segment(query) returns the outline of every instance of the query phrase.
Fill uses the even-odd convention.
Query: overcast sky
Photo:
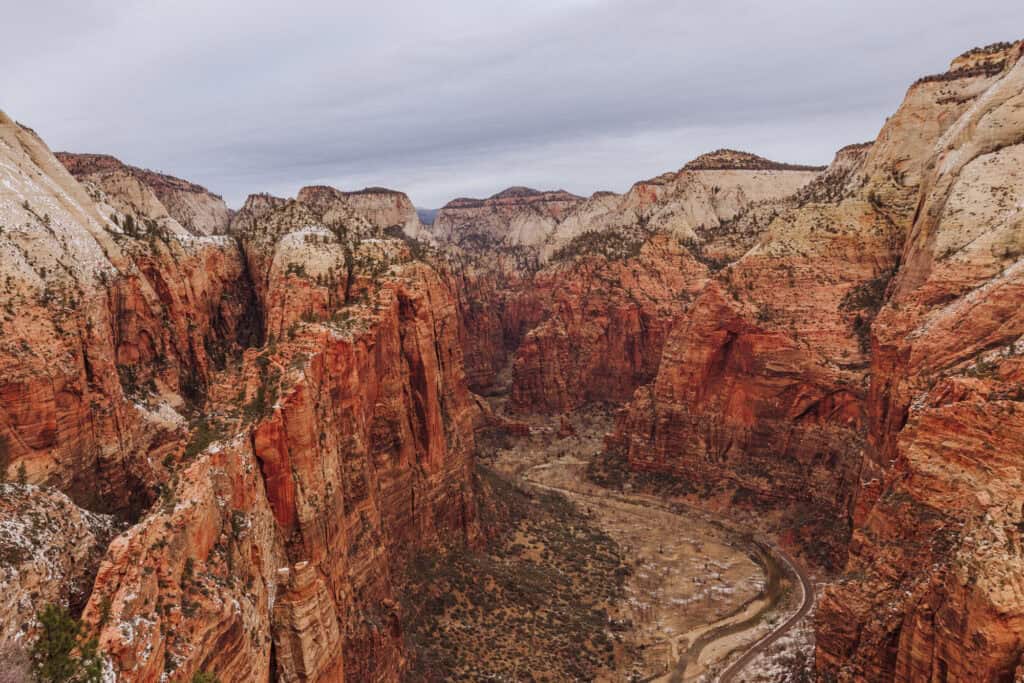
[[[236,209],[251,191],[291,196],[303,185],[323,182],[349,190],[378,184],[407,191],[419,207],[437,207],[456,196],[486,196],[514,183],[588,193],[601,189],[624,191],[633,181],[677,168],[697,154],[721,147],[740,148],[786,162],[827,163],[843,144],[872,139],[917,76],[944,70],[952,57],[973,46],[1024,37],[1024,3],[1020,0],[501,0],[286,2],[185,0],[6,1],[0,109],[39,132],[54,150],[112,153],[126,162],[186,177],[222,194]]]

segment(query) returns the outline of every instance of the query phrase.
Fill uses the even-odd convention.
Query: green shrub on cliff
[[[624,260],[638,256],[642,246],[650,235],[645,231],[631,232],[615,230],[603,230],[599,231],[589,230],[579,234],[563,246],[557,249],[551,257],[553,261],[571,260],[578,256],[593,254],[602,256],[609,260]]]
[[[37,616],[41,626],[41,631],[31,650],[32,670],[36,680],[48,683],[100,683],[102,676],[102,664],[95,638],[85,639],[81,624],[62,607],[50,604]]]

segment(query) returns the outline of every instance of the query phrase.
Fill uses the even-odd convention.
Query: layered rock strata
[[[77,179],[102,186],[106,184],[121,184],[121,191],[107,193],[121,199],[147,202],[157,211],[161,210],[191,234],[200,235],[224,234],[231,220],[231,212],[221,197],[194,183],[168,175],[124,164],[114,157],[106,155],[59,152],[56,157]],[[156,201],[151,203],[150,192]]]
[[[130,173],[111,169],[102,184],[79,184],[31,131],[4,117],[0,122],[6,179],[0,191],[0,275],[4,304],[0,342],[0,435],[8,442],[11,468],[24,464],[29,482],[55,485],[83,505],[132,516],[148,503],[157,483],[164,475],[156,463],[137,456],[141,451],[162,459],[159,447],[181,429],[174,412],[186,402],[197,400],[213,373],[252,339],[252,298],[244,277],[244,262],[234,241],[223,237],[193,237],[176,222],[148,188]]]
[[[943,124],[918,156],[918,190],[897,273],[887,301],[872,326],[872,385],[866,404],[871,434],[855,511],[849,563],[842,581],[825,593],[819,614],[818,667],[838,680],[1015,680],[1024,652],[1024,604],[1019,576],[1022,559],[1019,539],[1023,499],[1018,473],[1024,462],[1024,411],[1023,319],[1019,308],[1024,292],[1020,174],[1024,159],[1024,66],[1020,42],[972,51],[954,61],[948,73],[923,79],[912,87],[900,114],[920,122],[922,112],[944,111]]]
[[[371,220],[304,192],[302,199],[281,203],[254,219],[251,205],[240,213],[238,229],[253,275],[265,319],[268,344],[261,352],[250,350],[237,374],[229,370],[211,392],[206,411],[221,436],[206,451],[178,466],[160,506],[112,545],[84,618],[95,625],[113,668],[133,680],[152,680],[165,670],[186,678],[199,671],[214,671],[226,679],[335,680],[398,680],[406,663],[392,575],[397,562],[417,548],[475,541],[478,531],[470,481],[473,424],[477,411],[465,387],[455,306],[447,283],[429,265],[412,260],[405,242],[376,238]],[[334,283],[320,267],[336,263],[347,278]],[[130,559],[142,556],[152,560],[138,567]]]

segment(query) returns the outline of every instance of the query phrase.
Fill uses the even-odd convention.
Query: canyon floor
[[[508,548],[520,549],[518,566],[505,565],[505,571],[531,573],[542,565],[557,567],[574,592],[589,584],[589,596],[543,595],[531,606],[501,589],[477,596],[488,605],[472,605],[474,598],[456,589],[458,613],[438,609],[433,619],[417,620],[419,645],[431,634],[434,664],[472,646],[460,642],[460,632],[478,638],[468,669],[455,664],[443,670],[446,677],[482,680],[563,680],[567,677],[603,681],[810,681],[814,631],[807,616],[815,594],[804,569],[752,526],[751,519],[733,520],[696,507],[691,502],[652,493],[629,484],[617,491],[599,485],[587,475],[603,450],[603,436],[611,428],[611,410],[592,406],[560,418],[507,416],[503,397],[490,397],[490,406],[502,426],[482,438],[479,456],[483,471],[543,506],[558,524],[585,531],[586,538],[601,540],[588,552],[612,560],[601,568],[566,557],[564,544],[515,525],[505,533],[511,540],[484,554],[489,559],[431,558],[430,578],[444,577],[455,585],[471,581],[493,585],[492,577],[476,575],[450,581],[451,576],[479,572],[481,566],[509,557]],[[551,609],[589,614],[600,603],[604,623],[591,623],[591,634],[605,632],[609,639],[596,644],[579,632],[579,653],[566,652],[572,643],[545,644],[543,624],[552,621]],[[510,620],[522,631],[518,637],[504,629],[492,634],[483,616],[472,617],[474,610],[503,615],[520,612]],[[567,669],[554,660],[580,659]],[[588,551],[575,546],[571,553]]]

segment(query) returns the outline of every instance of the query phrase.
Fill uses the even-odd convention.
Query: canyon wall
[[[5,117],[0,122],[7,182],[0,189],[4,298],[0,415],[4,472],[10,479],[23,470],[26,483],[5,483],[0,523],[14,530],[26,515],[36,521],[3,546],[0,570],[17,578],[1,606],[4,644],[27,643],[42,603],[56,602],[78,610],[100,643],[108,678],[136,681],[189,680],[200,671],[214,672],[223,680],[398,680],[405,668],[404,642],[393,576],[404,557],[420,548],[476,542],[480,535],[472,486],[473,429],[478,409],[466,387],[453,279],[419,259],[418,220],[407,196],[383,189],[346,193],[327,188],[305,188],[294,201],[254,195],[234,221],[228,237],[196,236],[165,199],[152,176],[107,157],[61,155],[63,166],[31,131]],[[113,521],[85,509],[114,511],[131,523],[115,538]]]
[[[530,295],[547,303],[547,317],[524,336],[514,355],[511,392],[513,409],[526,412],[564,413],[590,402],[621,402],[629,398],[634,388],[654,377],[664,341],[675,319],[683,313],[689,300],[707,281],[707,268],[670,235],[660,235],[644,242],[636,255],[626,259],[609,258],[601,254],[589,253],[559,261],[535,274]]]
[[[131,173],[108,167],[100,183],[76,181],[31,131],[4,117],[0,124],[7,181],[0,190],[0,268],[4,305],[0,351],[0,433],[7,445],[10,471],[24,465],[28,481],[56,486],[89,507],[131,516],[147,505],[163,473],[152,461],[138,457],[140,451],[162,458],[161,446],[180,429],[169,413],[201,395],[203,384],[250,336],[251,296],[242,277],[244,263],[233,240],[222,237],[194,237],[173,219],[151,191]]]
[[[372,218],[352,211],[345,198],[305,190],[297,200],[280,201],[258,217],[254,198],[238,216],[232,230],[241,240],[265,322],[266,347],[247,351],[240,367],[228,369],[209,390],[203,426],[217,439],[192,461],[182,458],[161,501],[147,517],[112,544],[84,617],[96,629],[114,670],[133,680],[156,680],[163,671],[187,679],[198,671],[214,671],[224,679],[397,681],[405,667],[401,622],[392,576],[397,563],[418,548],[475,541],[479,533],[471,486],[472,438],[476,409],[465,386],[455,306],[449,284],[430,266],[412,259],[404,241],[381,239]]]
[[[510,245],[534,246],[545,242],[558,224],[572,208],[582,202],[583,198],[561,190],[542,192],[524,187],[512,187],[483,200],[464,198],[455,199],[440,209],[429,231],[440,243],[470,246],[495,242]]]
[[[171,217],[191,234],[199,236],[225,233],[230,222],[231,212],[221,197],[194,183],[168,175],[124,164],[112,156],[107,155],[58,152],[55,157],[78,179],[87,179],[101,186],[105,182],[120,182],[125,185],[128,176],[140,187],[134,192],[126,189],[116,193],[112,191],[108,193],[123,200],[146,193],[151,193],[159,203],[158,209]]]
[[[827,169],[782,164],[724,149],[618,194],[575,195],[513,188],[484,200],[455,199],[425,228],[405,194],[378,187],[351,193],[323,186],[304,187],[294,199],[252,194],[236,215],[200,186],[97,155],[52,154],[32,131],[0,114],[0,474],[26,481],[0,484],[3,643],[25,644],[40,606],[51,601],[73,607],[100,641],[108,677],[132,681],[187,680],[206,670],[225,680],[394,681],[407,670],[396,576],[409,552],[481,539],[471,462],[479,408],[471,392],[508,392],[510,410],[561,414],[591,402],[624,403],[607,446],[634,470],[659,473],[716,502],[782,510],[790,542],[840,577],[823,592],[816,617],[818,669],[824,681],[1013,680],[1023,672],[1024,368],[1024,47],[1015,42],[973,50],[954,60],[948,72],[919,80],[873,142],[842,148]]]
[[[485,393],[495,389],[500,371],[511,362],[511,402],[515,410],[560,413],[594,401],[621,402],[629,398],[636,387],[653,379],[667,334],[709,278],[708,260],[702,254],[703,231],[730,221],[757,204],[788,196],[817,177],[818,169],[780,164],[746,153],[721,150],[700,157],[678,171],[635,184],[625,195],[598,193],[586,200],[559,192],[539,192],[514,187],[487,200],[457,200],[441,211],[434,227],[442,242],[457,241],[446,250],[461,284],[467,373],[474,388]]]
[[[845,147],[828,170],[789,199],[758,204],[716,228],[698,229],[704,259],[720,262],[747,248],[741,257],[718,272],[668,337],[655,382],[640,389],[620,418],[609,446],[623,453],[633,468],[670,473],[705,494],[724,491],[787,511],[796,541],[827,566],[842,567],[850,533],[861,520],[853,512],[869,503],[860,484],[881,475],[871,464],[892,460],[871,455],[886,429],[879,422],[878,396],[887,393],[879,363],[885,362],[872,335],[878,311],[919,260],[904,246],[912,243],[921,195],[928,191],[933,149],[949,136],[952,125],[986,95],[1012,61],[999,57],[966,66],[955,64],[950,74],[922,80],[911,89],[899,111],[889,119],[874,144]]]
[[[224,680],[265,680],[271,672],[281,680],[397,681],[405,667],[401,623],[393,581],[394,566],[415,549],[475,540],[479,532],[470,484],[474,407],[462,381],[453,306],[443,282],[429,267],[412,263],[406,275],[383,284],[363,307],[352,307],[347,324],[303,323],[295,335],[248,354],[239,375],[228,374],[206,410],[223,418],[216,428],[225,434],[191,462],[182,461],[168,494],[148,516],[114,542],[101,568],[84,618],[96,628],[113,667],[131,680],[157,680],[163,670],[187,680],[197,671],[215,671]]]
[[[823,596],[819,618],[818,666],[830,679],[1013,681],[1024,651],[1024,600],[1020,581],[1022,504],[1020,468],[1024,465],[1024,377],[1021,302],[1024,291],[1021,169],[1024,158],[1024,64],[1019,43],[972,51],[953,62],[950,72],[915,83],[904,105],[957,107],[922,155],[918,198],[889,297],[872,326],[872,385],[866,402],[870,431],[846,574]]]

